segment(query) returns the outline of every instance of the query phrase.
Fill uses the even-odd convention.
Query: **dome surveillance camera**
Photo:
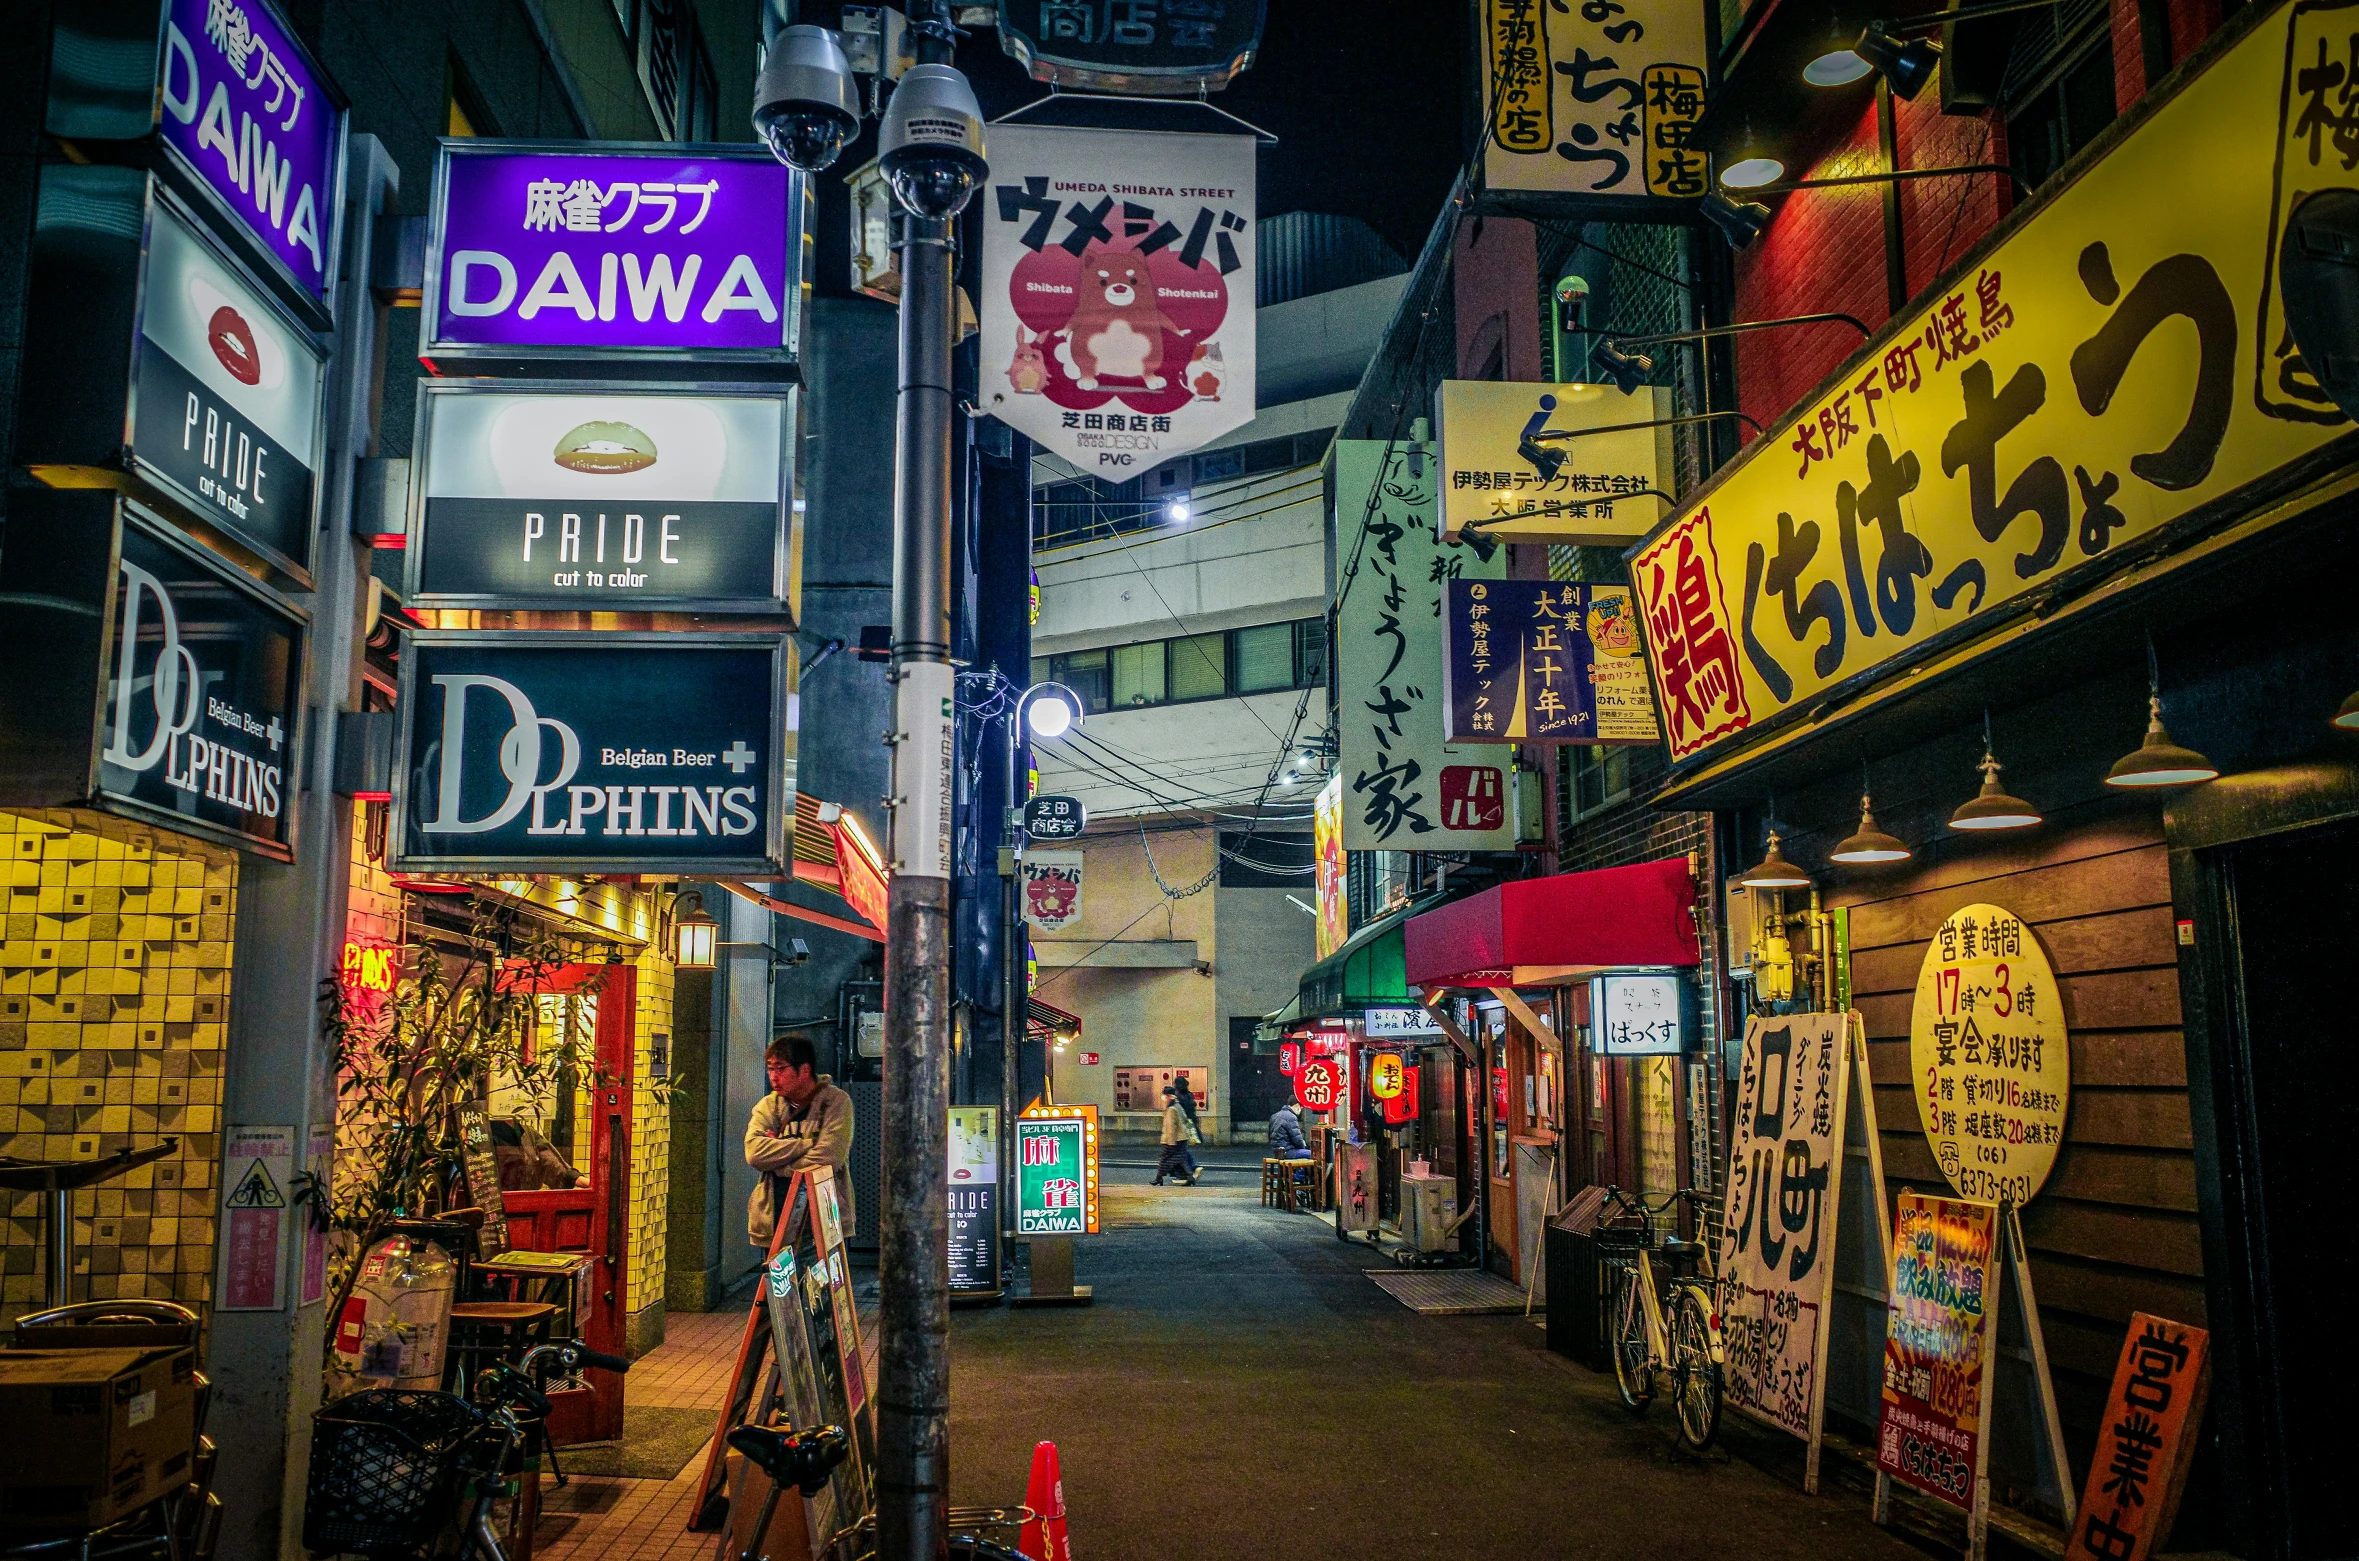
[[[879,152],[882,169],[905,208],[921,218],[944,219],[956,216],[988,171],[980,107],[964,75],[946,64],[919,64],[905,73],[887,108],[880,131]]]
[[[811,24],[787,27],[770,46],[756,86],[753,126],[779,161],[800,172],[816,173],[835,163],[844,143],[857,132],[860,115],[859,91],[846,56],[835,32]]]

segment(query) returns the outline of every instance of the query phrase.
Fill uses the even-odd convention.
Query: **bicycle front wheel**
[[[1633,1413],[1643,1415],[1651,1401],[1654,1390],[1649,1350],[1645,1299],[1634,1268],[1619,1269],[1611,1306],[1613,1355],[1617,1385],[1623,1405]]]
[[[1722,1397],[1722,1367],[1711,1359],[1710,1319],[1705,1295],[1695,1287],[1681,1287],[1673,1321],[1673,1373],[1677,1410],[1682,1440],[1695,1451],[1703,1451],[1715,1440],[1720,1420]]]

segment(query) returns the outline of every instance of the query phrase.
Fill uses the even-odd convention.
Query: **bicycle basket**
[[[1645,1228],[1635,1224],[1601,1224],[1593,1231],[1593,1238],[1601,1252],[1624,1254],[1631,1253],[1651,1245],[1650,1234]]]
[[[364,1391],[329,1404],[316,1413],[305,1510],[304,1545],[310,1552],[356,1553],[383,1558],[422,1552],[454,1508],[461,1449],[483,1426],[484,1416],[462,1400],[450,1394],[385,1389]]]

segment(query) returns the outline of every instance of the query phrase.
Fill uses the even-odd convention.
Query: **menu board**
[[[510,1241],[488,1114],[480,1102],[467,1102],[453,1108],[460,1149],[462,1174],[470,1204],[483,1211],[484,1221],[477,1234],[477,1257],[480,1262],[508,1252]]]
[[[870,1398],[831,1172],[821,1169],[798,1174],[790,1191],[784,1236],[764,1272],[764,1295],[788,1413],[796,1430],[832,1425],[847,1429],[852,1451],[822,1491],[807,1502],[807,1530],[817,1557],[840,1526],[867,1510],[869,1473],[875,1458],[873,1417],[860,1413]]]
[[[1904,1192],[1897,1198],[1876,1461],[1884,1473],[1963,1509],[1971,1506],[1987,1397],[1986,1380],[1998,1214],[1995,1205]]]
[[[949,1109],[948,1202],[948,1268],[953,1295],[996,1296],[1002,1290],[997,1196],[999,1175],[999,1110],[991,1107],[954,1107]]]

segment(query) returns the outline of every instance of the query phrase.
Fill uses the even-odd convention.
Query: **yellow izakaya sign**
[[[2061,1150],[2070,1096],[2069,1039],[2056,977],[2035,936],[2015,914],[1994,904],[1976,903],[1950,914],[1931,940],[1917,982],[1911,1024],[1911,1077],[1925,1134],[1946,1179],[1963,1198],[2021,1205],[2040,1191]]]
[[[1671,415],[1668,389],[1647,386],[1628,394],[1608,385],[1443,380],[1436,392],[1434,425],[1441,452],[1441,536],[1458,536],[1469,524],[1493,540],[1625,547],[1646,535],[1665,512],[1665,501],[1651,494],[1666,491],[1672,466],[1671,429],[1657,425]]]
[[[1705,8],[1691,0],[1483,0],[1485,100],[1489,112],[1482,170],[1486,189],[1614,196],[1697,197],[1707,193],[1707,158],[1688,141],[1706,106],[1708,88]]]
[[[2334,105],[2312,103],[2338,84],[2313,68],[2345,57],[2359,7],[2295,5],[2269,15],[1916,315],[1896,322],[1789,422],[1772,428],[1725,477],[1632,558],[1668,746],[1674,760],[1687,760],[2024,597],[2276,472],[2349,428],[2294,355],[2272,299],[2277,240],[2292,204],[2318,188],[2359,185],[2359,152]]]

